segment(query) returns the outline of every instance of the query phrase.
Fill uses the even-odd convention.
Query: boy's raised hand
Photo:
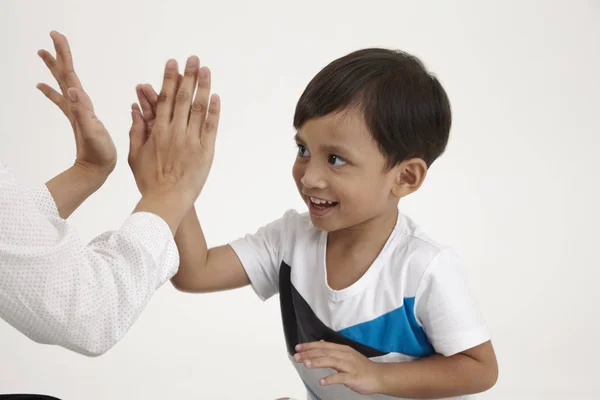
[[[75,137],[76,147],[76,155],[75,166],[100,177],[102,183],[115,167],[117,156],[116,149],[110,135],[100,120],[96,117],[91,99],[83,89],[80,81],[74,70],[72,54],[67,38],[54,30],[50,35],[53,41],[56,53],[56,58],[45,50],[39,50],[38,53],[58,83],[61,94],[45,83],[38,84],[37,88],[49,99],[58,106],[71,123]]]
[[[176,61],[170,59],[165,69],[163,85],[159,96],[152,90],[153,95],[147,102],[140,98],[144,114],[136,103],[132,107],[133,124],[130,133],[130,145],[129,162],[138,187],[143,196],[150,195],[159,198],[173,194],[182,195],[185,199],[185,207],[190,208],[202,189],[205,183],[212,164],[220,114],[220,101],[217,95],[210,96],[211,79],[209,69],[205,67],[200,68],[198,57],[188,58],[183,77],[179,75]]]

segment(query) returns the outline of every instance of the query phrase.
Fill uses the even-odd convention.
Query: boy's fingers
[[[352,368],[350,364],[345,360],[334,357],[321,357],[313,359],[304,361],[304,366],[308,368],[328,368],[333,369],[339,372],[349,372]]]
[[[325,386],[337,384],[338,385],[347,385],[352,383],[351,376],[350,374],[341,372],[338,372],[321,379],[320,381],[321,385]]]
[[[347,362],[352,359],[348,357],[348,353],[337,350],[314,349],[300,353],[296,353],[293,359],[297,362],[314,360],[324,358],[340,360]],[[295,356],[298,355],[298,357]]]
[[[351,349],[350,347],[343,345],[322,341],[314,342],[303,343],[296,346],[296,351],[300,352],[301,351],[307,351],[313,349],[324,349],[344,351],[350,351]]]

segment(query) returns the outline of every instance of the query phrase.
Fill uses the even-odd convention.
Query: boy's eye
[[[301,144],[297,144],[298,148],[298,157],[302,158],[307,157],[310,155],[307,148],[303,145]]]
[[[341,157],[333,154],[331,155],[330,155],[328,160],[329,164],[330,164],[337,167],[344,165],[348,163]]]

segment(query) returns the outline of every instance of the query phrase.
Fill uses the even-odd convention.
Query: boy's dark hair
[[[309,120],[356,106],[361,111],[374,138],[388,161],[388,166],[392,167],[405,160],[415,157],[423,159],[429,167],[444,151],[448,141],[451,124],[451,108],[447,94],[438,80],[426,70],[422,62],[416,57],[404,52],[378,48],[369,48],[353,52],[332,62],[319,72],[306,87],[297,104],[294,117],[294,127],[298,129]]]

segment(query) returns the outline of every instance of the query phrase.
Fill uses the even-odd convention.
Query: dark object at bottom
[[[55,397],[45,395],[31,394],[8,394],[4,395],[0,394],[0,400],[62,400]]]

